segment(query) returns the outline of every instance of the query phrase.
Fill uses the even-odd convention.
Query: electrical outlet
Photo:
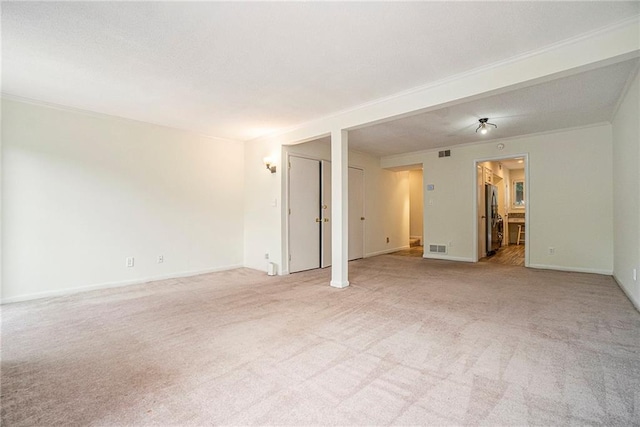
[[[269,253],[265,253],[264,258],[268,260],[269,258]]]
[[[633,280],[636,281],[637,281],[637,269],[634,268],[632,273],[633,277]]]
[[[549,247],[548,250],[548,254],[551,255],[555,255],[555,247]]]
[[[134,257],[127,257],[126,260],[126,267],[130,267],[128,268],[134,267]]]
[[[157,259],[157,263],[163,263],[164,260],[163,255],[159,255]]]

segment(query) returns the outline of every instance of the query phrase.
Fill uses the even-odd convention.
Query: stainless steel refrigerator
[[[498,191],[496,186],[489,184],[485,184],[485,201],[486,211],[485,215],[486,219],[486,232],[487,236],[486,241],[486,248],[487,256],[494,255],[501,245],[501,231],[502,219],[498,213]]]

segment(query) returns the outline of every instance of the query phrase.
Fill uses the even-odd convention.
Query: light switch
[[[277,198],[274,198],[271,203],[272,208],[273,207],[277,207]]]

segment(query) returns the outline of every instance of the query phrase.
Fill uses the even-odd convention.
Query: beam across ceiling
[[[337,129],[355,129],[428,111],[553,80],[638,57],[640,57],[640,16],[635,16],[617,24],[552,45],[544,49],[531,52],[442,80],[328,116],[276,133],[254,140],[283,144],[297,144],[322,137]]]

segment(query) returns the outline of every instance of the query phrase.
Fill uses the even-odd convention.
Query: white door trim
[[[530,193],[529,160],[529,153],[512,154],[494,157],[474,159],[472,171],[473,173],[473,256],[473,262],[479,262],[478,245],[478,219],[477,187],[477,164],[489,161],[497,161],[520,157],[524,157],[525,189],[525,251],[525,267],[529,267],[530,262],[530,229],[529,225],[530,219],[530,208],[529,197]],[[508,231],[508,222],[506,228]]]

